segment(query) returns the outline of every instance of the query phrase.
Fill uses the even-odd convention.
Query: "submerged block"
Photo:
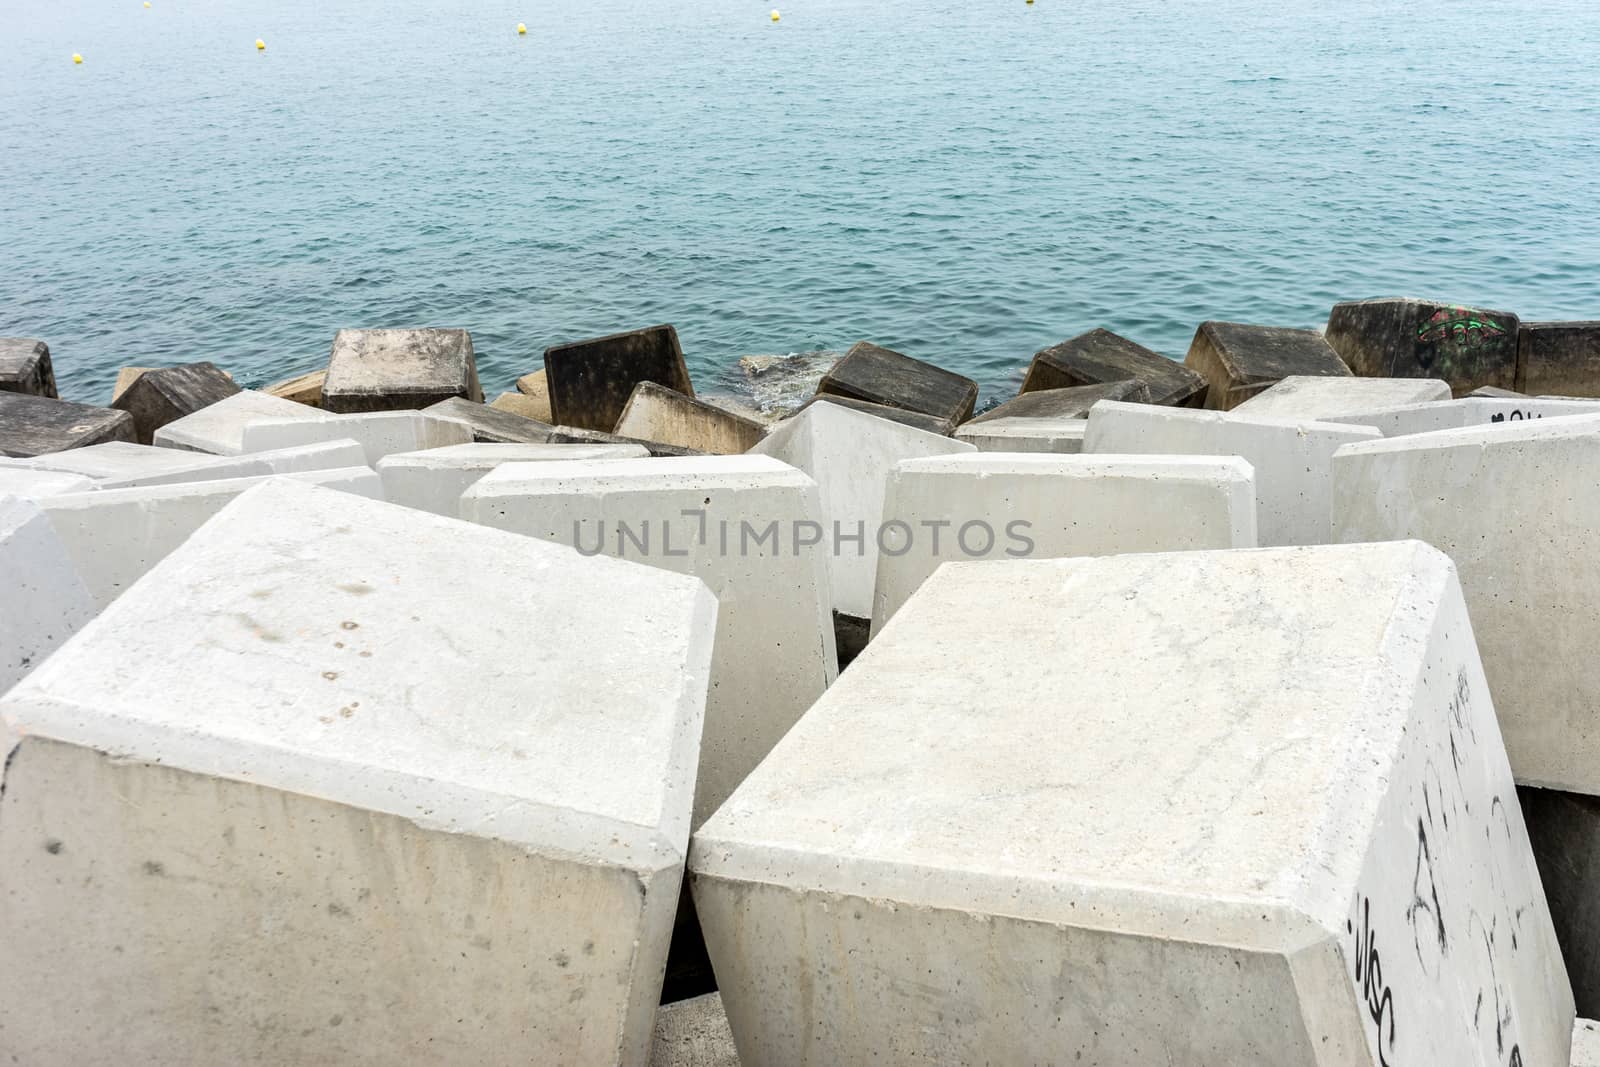
[[[344,415],[325,413],[311,419],[264,420],[248,424],[243,431],[243,446],[246,453],[292,447],[329,441],[349,439],[358,442],[364,450],[367,464],[371,467],[388,454],[469,443],[473,440],[471,429],[460,421],[435,417],[419,412],[398,411]]]
[[[1382,440],[1342,449],[1334,459],[1333,523],[1336,540],[1347,542],[1418,537],[1450,555],[1459,570],[1512,767],[1521,783],[1600,795],[1600,660],[1593,653],[1600,640],[1600,504],[1595,472],[1600,469],[1600,415],[1453,430]]]
[[[716,604],[699,581],[280,479],[238,497],[0,702],[6,728],[0,866],[6,873],[6,907],[0,910],[0,1020],[7,1050],[23,1062],[407,1062],[420,1057],[484,1063],[645,1063],[683,862]]]
[[[972,445],[831,403],[817,403],[774,427],[751,452],[773,456],[805,472],[819,484],[833,611],[863,619],[870,619],[885,489],[890,472],[900,460],[975,451]]]
[[[741,1058],[759,1064],[900,1062],[1274,1065],[1563,1063],[1571,1037],[1572,1001],[1455,575],[1444,555],[1416,542],[1247,552],[1199,552],[942,566],[694,838],[693,895]]]
[[[1451,400],[1449,384],[1438,379],[1305,376],[1288,376],[1241,403],[1234,410],[1253,417],[1325,420],[1393,407]]]
[[[544,352],[545,375],[553,421],[561,425],[611,433],[636,385],[647,380],[693,397],[694,393],[675,329],[669,324],[639,330],[554,346]]]
[[[1148,389],[1150,403],[1175,406],[1204,407],[1207,386],[1204,377],[1176,362],[1101,327],[1035,353],[1020,392],[1107,384],[1131,380],[1143,383]]]
[[[1578,396],[1600,396],[1600,321],[1521,322],[1519,331],[1516,388],[1527,393]]]
[[[6,495],[0,482],[0,588],[3,592],[3,606],[0,610],[0,695],[4,694],[95,615],[95,607],[56,531],[34,501]]]
[[[972,416],[978,393],[978,385],[973,380],[889,349],[861,340],[819,380],[818,395],[835,395],[923,413],[960,424]]]
[[[615,427],[615,433],[620,436],[678,446],[710,454],[730,455],[743,453],[760,441],[767,428],[761,423],[651,382],[641,382],[633,391]]]
[[[643,446],[624,444],[605,445],[473,443],[385,456],[375,467],[383,482],[385,500],[452,518],[460,517],[461,495],[486,474],[505,463],[641,458],[649,455]]]
[[[1004,419],[1021,418],[1049,418],[1086,419],[1093,404],[1103,400],[1115,400],[1136,403],[1150,403],[1150,390],[1146,383],[1132,379],[1102,384],[1051,389],[1041,389],[1025,392],[969,420],[968,426]]]
[[[1241,456],[1254,469],[1259,543],[1266,545],[1307,545],[1327,543],[1331,536],[1331,465],[1334,452],[1345,444],[1378,438],[1376,429],[1330,422],[1251,418],[1242,413],[1187,411],[1103,401],[1091,411],[1083,449],[1084,453],[1167,454]]]
[[[327,376],[326,368],[298,375],[264,386],[261,391],[273,396],[308,406],[321,407],[321,392]]]
[[[1573,988],[1576,1014],[1592,1018],[1600,1013],[1600,913],[1595,906],[1600,899],[1600,797],[1562,791],[1524,786],[1517,791],[1565,966]]]
[[[1024,452],[1068,454],[1082,452],[1087,420],[1082,418],[1012,417],[981,422],[971,421],[959,428],[954,435],[955,439],[968,443],[983,452]]]
[[[797,412],[818,403],[836,404],[915,428],[930,433],[946,436],[952,436],[957,426],[956,420],[949,417],[940,417],[918,412],[831,394],[815,394],[799,406]]]
[[[464,329],[342,329],[336,333],[321,394],[321,408],[333,413],[357,413],[422,409],[453,396],[479,402],[483,399],[470,334]]]
[[[1325,334],[1326,340],[1356,375],[1374,377],[1426,377],[1446,380],[1458,397],[1486,385],[1517,389],[1518,317],[1512,313],[1401,297],[1337,303],[1331,311]]]
[[[692,825],[697,826],[714,811],[826,688],[837,672],[828,596],[826,546],[816,484],[800,471],[769,456],[706,457],[503,465],[485,476],[461,496],[461,517],[512,532],[693,575],[704,581],[721,603],[711,669]]]
[[[240,388],[228,374],[208,361],[171,367],[151,369],[144,372],[113,401],[113,407],[127,412],[133,417],[137,441],[143,444],[152,443],[155,432],[167,425],[240,392]]]
[[[239,455],[244,451],[243,436],[245,426],[257,421],[318,418],[317,411],[305,405],[260,391],[243,390],[163,426],[153,434],[152,443],[159,446],[220,455]]]
[[[58,395],[48,346],[44,341],[28,338],[0,337],[0,392],[12,392],[56,399]]]
[[[1330,416],[1327,421],[1372,426],[1387,438],[1467,427],[1600,413],[1600,401],[1523,397],[1496,398],[1476,396],[1437,402],[1379,409],[1345,415]]]
[[[432,417],[453,419],[466,425],[470,430],[474,441],[482,443],[548,443],[552,429],[550,425],[506,410],[459,398],[451,398],[423,409],[424,413]]]
[[[128,412],[79,404],[28,394],[0,391],[0,457],[34,457],[111,441],[134,442],[135,434],[133,419]]]
[[[1206,320],[1199,326],[1183,363],[1205,378],[1208,384],[1205,406],[1214,410],[1230,410],[1289,376],[1321,376],[1350,377],[1351,371],[1317,331]]]

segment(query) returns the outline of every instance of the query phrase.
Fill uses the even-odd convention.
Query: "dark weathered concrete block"
[[[819,395],[840,396],[952,419],[958,424],[971,417],[978,394],[977,382],[933,365],[864,341],[856,343],[820,380],[817,391]]]
[[[1356,375],[1375,377],[1431,377],[1446,380],[1458,398],[1483,385],[1517,388],[1517,340],[1520,322],[1516,314],[1408,298],[1382,298],[1336,304],[1330,313],[1325,339]]]
[[[1520,785],[1517,790],[1533,851],[1572,989],[1578,1016],[1593,1018],[1600,1013],[1600,797]]]
[[[240,392],[239,386],[224,372],[209,361],[144,371],[111,405],[132,415],[138,443],[151,444],[154,433],[167,424]]]
[[[1086,419],[1090,408],[1101,399],[1134,403],[1150,403],[1149,385],[1131,379],[1097,385],[1037,390],[1021,393],[1013,399],[969,420],[969,424],[1008,418],[1041,418]]]
[[[0,391],[19,393],[55,399],[58,395],[48,346],[43,341],[27,338],[0,337]]]
[[[635,388],[615,428],[617,435],[703,451],[711,454],[734,455],[743,453],[764,438],[766,428],[762,423],[651,382],[642,382]]]
[[[676,333],[671,324],[554,346],[546,350],[544,357],[546,381],[553,419],[561,425],[610,433],[613,429],[634,389],[641,382],[650,381],[693,397],[694,392]]]
[[[1524,322],[1520,324],[1515,388],[1531,395],[1600,396],[1600,321],[1550,321],[1546,322]]]
[[[1317,331],[1212,321],[1200,324],[1184,361],[1186,366],[1206,379],[1208,384],[1206,407],[1215,410],[1230,410],[1288,376],[1321,376],[1350,377],[1351,371]]]
[[[1113,383],[1132,379],[1144,383],[1149,391],[1150,403],[1172,406],[1201,407],[1205,404],[1206,383],[1203,377],[1177,362],[1102,328],[1097,328],[1036,353],[1021,388],[1020,393]]]
[[[456,397],[451,397],[423,409],[425,414],[454,420],[467,424],[471,429],[474,441],[490,443],[549,443],[554,429],[551,425],[509,411]]]
[[[805,402],[799,410],[803,410],[818,402],[833,403],[928,432],[950,437],[958,425],[952,417],[942,417],[831,394],[817,394]]]
[[[481,402],[482,398],[470,334],[464,329],[409,328],[405,329],[342,329],[336,334],[322,391],[322,409],[337,413],[348,413],[422,409],[453,396]]]
[[[0,456],[27,458],[112,441],[134,442],[136,438],[133,417],[124,411],[84,405],[22,393],[0,392]]]
[[[551,431],[549,443],[556,444],[634,444],[644,446],[652,457],[701,456],[709,454],[696,449],[625,437],[610,433],[569,426],[554,426]]]

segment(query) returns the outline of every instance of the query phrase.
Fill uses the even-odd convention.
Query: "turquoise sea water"
[[[1180,359],[1199,320],[1212,317],[1312,327],[1337,299],[1406,292],[1490,304],[1533,317],[1600,317],[1600,6],[1594,0],[1407,2],[1276,0],[760,0],[274,0],[0,0],[0,333],[44,337],[54,348],[64,396],[103,401],[118,366],[212,359],[252,383],[320,365],[338,326],[434,325],[470,328],[490,391],[535,366],[548,343],[662,321],[676,323],[698,381],[709,383],[743,354],[841,347],[864,337],[978,377],[989,396],[1008,391],[1033,350],[1101,324]]]

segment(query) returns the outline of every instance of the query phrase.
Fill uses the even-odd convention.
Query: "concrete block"
[[[972,418],[967,425],[1014,418],[1086,419],[1093,404],[1103,400],[1114,400],[1135,403],[1150,403],[1150,390],[1146,383],[1132,379],[1101,384],[1053,389],[1039,389],[1020,393],[1014,398]]]
[[[11,392],[57,399],[58,394],[48,346],[45,342],[30,338],[0,337],[0,392]]]
[[[1575,1008],[1579,1016],[1592,1017],[1600,1013],[1600,797],[1523,785],[1517,791],[1563,960],[1573,988]]]
[[[33,457],[113,441],[135,441],[134,423],[128,412],[79,404],[28,394],[0,391],[0,457]]]
[[[951,436],[958,425],[953,418],[933,416],[923,413],[830,394],[814,394],[796,409],[796,413],[818,403],[836,404],[915,428],[919,430],[944,436]]]
[[[1451,400],[1449,384],[1438,379],[1305,376],[1289,376],[1242,402],[1234,410],[1252,417],[1312,419],[1320,421],[1395,407]]]
[[[1293,376],[1321,376],[1350,377],[1350,370],[1317,331],[1292,329],[1208,320],[1199,326],[1183,363],[1207,380],[1206,407],[1215,410],[1231,410],[1285,378]]]
[[[220,455],[239,455],[244,451],[243,434],[245,426],[257,421],[319,418],[315,408],[260,391],[242,390],[158,429],[153,436],[152,443],[159,446]]]
[[[889,349],[862,341],[857,343],[823,376],[818,385],[818,394],[845,397],[923,413],[959,424],[972,417],[979,388],[973,380]]]
[[[1256,547],[1256,502],[1253,473],[1248,463],[1237,457],[1161,456],[1065,456],[968,454],[901,461],[889,475],[884,506],[884,525],[892,528],[878,562],[871,628],[875,636],[941,563],[956,561],[1110,555],[1121,553]]]
[[[1484,386],[1473,390],[1465,396],[1469,398],[1506,398],[1519,399],[1524,398],[1528,395],[1514,390],[1491,386]]]
[[[720,994],[709,994],[663,1005],[657,1011],[650,1067],[740,1067],[740,1062]]]
[[[1035,353],[1020,392],[1108,384],[1132,379],[1147,385],[1151,403],[1175,406],[1200,407],[1205,405],[1206,379],[1177,362],[1102,328],[1098,328]]]
[[[489,406],[496,409],[548,424],[553,424],[547,398],[542,399],[530,396],[520,392],[505,392],[496,397]]]
[[[542,368],[516,379],[515,386],[517,393],[527,398],[528,403],[536,410],[542,409],[543,415],[528,413],[528,417],[536,418],[542,421],[554,423],[546,371]]]
[[[1041,417],[1037,418],[1014,417],[981,422],[971,421],[959,428],[954,435],[957,440],[969,443],[981,452],[1026,452],[1068,454],[1082,452],[1087,419]]]
[[[459,398],[450,398],[424,409],[424,413],[432,417],[453,419],[462,423],[470,429],[474,441],[482,443],[547,443],[553,428],[548,424],[501,409]]]
[[[1519,333],[1516,382],[1517,389],[1529,393],[1600,397],[1600,321],[1521,322]]]
[[[171,367],[151,369],[144,372],[113,401],[113,407],[127,412],[133,417],[137,442],[148,445],[152,443],[155,432],[164,426],[239,392],[240,388],[229,375],[208,361]]]
[[[1464,397],[1454,400],[1400,406],[1344,415],[1331,416],[1325,421],[1372,426],[1388,438],[1453,429],[1576,415],[1600,414],[1600,401],[1540,398],[1515,398]]]
[[[115,441],[24,460],[0,460],[0,469],[51,471],[79,475],[90,479],[98,489],[164,484],[208,479],[271,474],[271,465],[254,457],[221,457],[119,441]]]
[[[483,396],[478,378],[470,334],[464,329],[342,329],[335,336],[321,396],[321,408],[333,413],[358,413],[422,409],[454,396],[481,403]]]
[[[900,460],[977,451],[971,445],[831,403],[818,403],[774,427],[752,453],[773,456],[807,473],[819,485],[824,536],[828,547],[832,610],[861,619],[870,619],[885,490],[889,474]]]
[[[34,501],[6,495],[0,487],[0,590],[4,590],[0,622],[0,695],[4,694],[95,615],[95,607],[54,529]]]
[[[473,443],[385,456],[376,466],[384,486],[384,498],[390,502],[452,518],[460,517],[461,495],[486,474],[505,463],[564,461],[586,461],[648,457],[648,452],[641,445],[609,444],[600,445]]]
[[[1595,471],[1600,468],[1600,415],[1444,431],[1383,440],[1342,449],[1334,459],[1333,520],[1335,539],[1345,542],[1416,537],[1451,555],[1459,569],[1512,766],[1520,783],[1600,795],[1600,662],[1592,653],[1600,638],[1600,496],[1595,493]]]
[[[1201,412],[1102,401],[1091,412],[1084,440],[1083,453],[1161,454],[1239,456],[1248,461],[1254,470],[1257,505],[1257,532],[1261,545],[1320,545],[1331,540],[1331,457],[1340,446],[1379,437],[1373,428],[1328,422],[1252,418],[1241,413]]]
[[[375,466],[385,455],[469,443],[473,440],[471,429],[460,421],[435,417],[418,412],[405,411],[345,415],[326,413],[311,419],[265,420],[249,424],[244,428],[243,443],[246,453],[286,448],[326,441],[350,439],[359,443],[365,452],[367,465]]]
[[[1579,1018],[1575,1022],[1573,1036],[1571,1067],[1600,1067],[1600,1024],[1590,1019]]]
[[[1333,306],[1325,333],[1326,340],[1356,375],[1372,377],[1428,377],[1446,380],[1458,398],[1483,385],[1517,388],[1517,341],[1520,322],[1514,313],[1401,297],[1345,302]]]
[[[94,488],[93,480],[85,476],[67,472],[0,466],[0,497],[11,496],[34,501],[57,495],[90,491]]]
[[[708,591],[691,579],[280,479],[238,497],[0,702],[6,748],[0,866],[6,873],[6,907],[0,910],[0,1019],[8,1051],[22,1062],[339,1063],[645,1063],[681,873],[716,605]]]
[[[694,393],[675,329],[668,324],[554,346],[544,352],[545,375],[553,422],[563,425],[608,433],[612,431],[634,389],[641,381],[650,381],[693,397]]]
[[[461,516],[474,522],[573,547],[586,555],[607,554],[698,577],[717,595],[720,605],[691,826],[704,822],[826,688],[837,672],[828,596],[826,547],[816,483],[798,470],[769,456],[754,455],[504,465],[487,474],[461,496]]]
[[[1573,1004],[1456,578],[1444,555],[1413,543],[953,564],[941,567],[696,836],[690,854],[694,896],[740,1057],[758,1064],[879,1062],[1288,1065],[1565,1063],[1571,1036]]]
[[[706,454],[694,449],[657,442],[634,439],[606,432],[590,430],[568,426],[554,426],[549,437],[550,444],[631,445],[641,445],[654,457],[680,457],[697,456]]]
[[[118,373],[113,385],[111,402],[115,403],[139,377],[147,371],[154,368],[133,366],[126,366],[119,369]]]
[[[326,368],[286,378],[263,387],[262,391],[273,396],[308,406],[320,408],[322,391],[327,375]]]
[[[763,424],[651,382],[641,382],[633,391],[614,429],[616,435],[683,447],[710,454],[730,455],[743,453],[760,441],[767,430]]]

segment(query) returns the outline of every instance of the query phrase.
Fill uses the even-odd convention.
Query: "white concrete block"
[[[274,474],[289,474],[357,467],[368,467],[365,449],[355,440],[346,438],[253,453],[239,458],[266,464]]]
[[[119,489],[53,497],[41,502],[98,611],[104,608],[241,493],[269,480],[270,476]],[[296,473],[280,476],[380,500],[384,494],[378,475],[365,466]]]
[[[1438,379],[1317,376],[1288,376],[1232,409],[1252,417],[1324,420],[1337,416],[1357,414],[1386,408],[1438,401],[1449,401],[1452,395],[1449,383]]]
[[[1374,545],[952,564],[941,568],[694,838],[694,896],[741,1059],[765,1065],[868,1062],[1301,1065],[1566,1063],[1574,1008],[1457,581],[1447,558],[1415,541]]]
[[[6,907],[0,909],[0,1026],[8,1052],[24,1063],[645,1063],[681,874],[716,604],[699,581],[280,479],[241,496],[0,701],[6,749],[0,843]]]
[[[0,493],[0,695],[10,689],[94,615],[95,608],[56,533],[35,502]]]
[[[1344,444],[1378,437],[1372,428],[1313,421],[1261,419],[1234,412],[1210,412],[1103,401],[1092,408],[1084,446],[1084,453],[1115,453],[1233,455],[1247,459],[1254,471],[1257,500],[1257,535],[1262,545],[1306,545],[1330,541],[1330,469],[1332,454]]]
[[[1600,1025],[1593,1021],[1580,1018],[1575,1021],[1572,1043],[1571,1067],[1600,1067]]]
[[[244,451],[243,433],[246,426],[259,421],[279,421],[317,418],[321,413],[314,408],[261,391],[243,390],[156,429],[153,439],[154,445],[220,455],[238,455]]]
[[[828,593],[826,550],[817,484],[794,468],[768,456],[708,456],[503,465],[487,475],[461,497],[461,517],[510,531],[697,576],[718,596],[721,605],[705,717],[693,825],[701,824],[823,692],[838,670]]]
[[[472,438],[471,428],[458,421],[438,418],[413,411],[392,411],[344,415],[318,411],[312,417],[289,420],[264,420],[248,424],[243,431],[244,451],[250,453],[342,439],[354,439],[364,448],[368,466],[375,466],[383,457],[391,454],[470,443]]]
[[[459,517],[461,496],[472,484],[503,463],[641,458],[650,455],[643,445],[621,444],[580,445],[560,444],[471,443],[388,455],[377,464],[387,501],[453,518]]]
[[[1600,630],[1600,416],[1527,421],[1411,435],[1341,449],[1334,461],[1334,535],[1344,542],[1416,537],[1451,555],[1459,570],[1512,767],[1520,783],[1600,795],[1600,661],[1594,654]]]
[[[1382,408],[1329,417],[1328,421],[1373,426],[1387,438],[1449,429],[1568,416],[1600,413],[1600,401],[1560,400],[1541,398],[1506,398],[1467,397],[1456,400]]]
[[[1081,452],[1087,419],[1018,416],[966,423],[955,431],[954,438],[971,444],[981,452],[1025,452],[1071,454]]]
[[[874,636],[939,565],[952,561],[1109,555],[1121,553],[1257,547],[1254,478],[1249,464],[1237,457],[976,454],[905,460],[889,476],[884,513],[885,526],[892,528],[878,562],[872,624]]]
[[[32,458],[0,460],[0,468],[40,470],[77,474],[92,480],[97,488],[105,489],[178,483],[197,480],[273,474],[270,464],[252,457],[223,457],[120,441],[115,441]]]
[[[810,404],[796,416],[776,425],[750,453],[770,455],[804,471],[819,484],[834,611],[864,619],[870,618],[885,487],[889,473],[900,460],[975,451],[971,444],[928,432],[836,404],[819,402]]]
[[[57,495],[88,491],[94,488],[94,482],[88,477],[71,473],[0,466],[0,496],[12,496],[29,500],[38,500]]]

